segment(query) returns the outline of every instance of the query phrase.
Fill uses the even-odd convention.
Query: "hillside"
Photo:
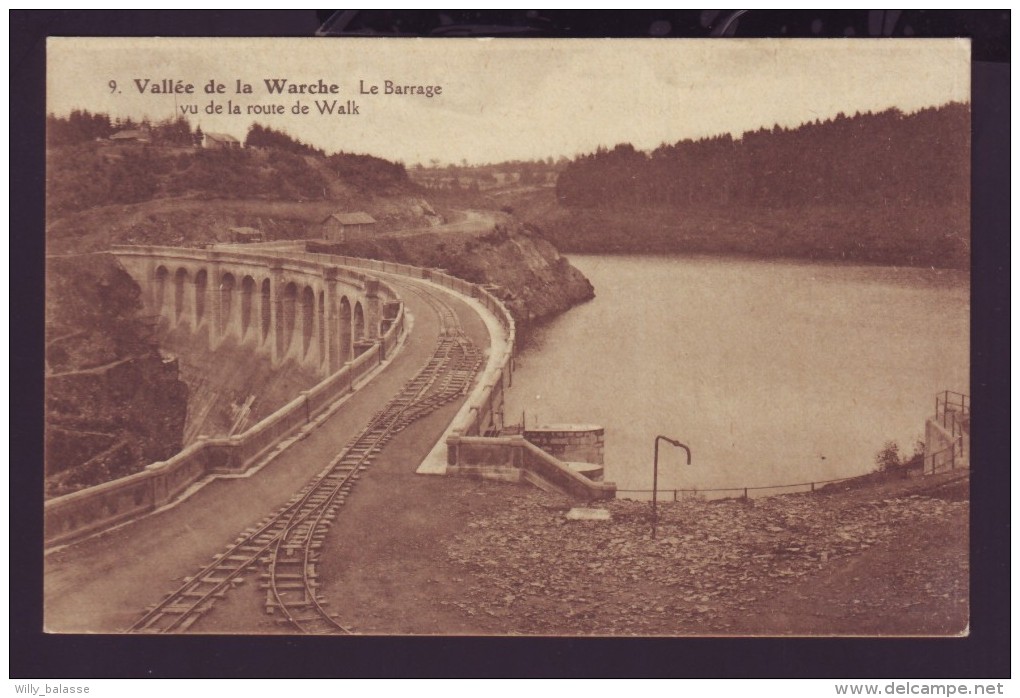
[[[141,316],[140,289],[109,254],[48,259],[46,281],[46,363],[45,384],[46,438],[45,467],[47,496],[53,496],[135,472],[147,464],[169,458],[180,449],[187,408],[187,386],[180,380],[176,361],[165,359],[157,347],[152,319]]]
[[[417,188],[408,180],[402,166],[365,155],[338,154],[327,158],[270,149],[218,150],[173,146],[117,145],[106,142],[92,142],[47,150],[47,247],[51,254],[101,250],[116,242],[193,244],[226,240],[228,226],[247,226],[263,230],[272,238],[305,237],[307,228],[336,210],[368,210],[384,227],[400,227],[414,221]]]
[[[665,144],[647,153],[625,143],[581,156],[560,167],[555,186],[510,186],[486,189],[490,199],[511,207],[520,218],[535,225],[549,241],[564,252],[609,253],[659,253],[744,255],[760,258],[787,257],[869,264],[967,268],[970,258],[970,117],[968,105],[951,104],[907,115],[896,110],[813,122],[791,129],[762,129],[734,138],[729,135]]]
[[[447,225],[437,232],[419,232],[414,234],[377,236],[344,243],[309,243],[309,250],[400,262],[428,268],[437,268],[470,282],[492,285],[514,317],[522,336],[533,326],[595,296],[591,283],[530,226],[521,224],[508,214],[496,213],[481,215],[470,211],[468,221]],[[487,231],[480,235],[473,227]]]
[[[944,475],[866,486],[845,494],[806,493],[747,500],[692,500],[659,504],[658,536],[651,539],[649,503],[615,499],[605,505],[613,519],[608,522],[567,521],[563,514],[574,504],[547,494],[522,494],[498,510],[471,517],[446,548],[452,574],[472,580],[451,604],[489,632],[520,634],[643,635],[892,635],[966,635],[969,617],[968,552],[969,482],[964,475]]]
[[[746,256],[762,259],[787,258],[896,266],[915,266],[966,269],[970,260],[969,209],[957,206],[916,206],[862,207],[852,210],[840,206],[826,205],[785,208],[692,206],[681,213],[669,207],[639,206],[606,209],[568,208],[558,204],[550,187],[510,199],[517,215],[541,231],[541,235],[563,252],[592,253],[712,254]]]
[[[52,148],[47,153],[47,252],[57,254],[102,251],[117,243],[138,244],[193,245],[230,240],[229,227],[242,226],[261,229],[269,240],[302,238],[328,215],[337,211],[365,210],[376,219],[381,230],[427,225],[418,188],[408,180],[401,166],[369,156],[345,154],[331,156],[301,155],[272,149],[208,150],[175,146],[124,145],[92,142]]]

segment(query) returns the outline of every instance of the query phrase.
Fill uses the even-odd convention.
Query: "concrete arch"
[[[309,285],[302,288],[301,297],[301,335],[302,339],[301,350],[301,357],[304,358],[308,356],[314,334],[315,306],[315,293]]]
[[[189,274],[187,268],[181,267],[176,270],[174,277],[174,300],[173,313],[174,321],[178,323],[182,321],[182,316],[186,309],[186,299],[185,290],[189,280]]]
[[[251,328],[253,311],[253,305],[256,286],[254,279],[247,275],[242,278],[241,285],[240,307],[241,315],[241,338],[245,340]]]
[[[272,309],[271,282],[269,278],[262,280],[261,289],[261,338],[263,342],[268,339],[272,324]]]
[[[156,267],[154,274],[154,293],[153,298],[154,309],[157,314],[162,314],[165,300],[166,288],[169,272],[165,266],[160,265]]]
[[[340,363],[342,364],[352,359],[352,331],[353,327],[352,322],[353,315],[350,302],[346,296],[341,298],[339,316]]]
[[[361,302],[357,301],[354,307],[353,314],[353,337],[355,342],[361,342],[365,337],[365,317]]]
[[[326,346],[326,321],[325,292],[320,290],[318,294],[317,314],[318,332],[318,360],[320,365],[325,363],[328,360]]]
[[[203,268],[196,273],[194,282],[195,290],[195,322],[196,328],[203,320],[205,315],[206,305],[206,298],[208,282],[208,276],[207,271]]]
[[[282,353],[281,358],[286,355],[291,346],[296,324],[296,309],[298,292],[296,283],[290,282],[285,285],[283,290],[281,311],[283,315],[283,321],[282,325],[283,335]]]
[[[147,253],[131,250],[116,252],[125,267],[142,285],[147,310],[162,319],[162,329],[186,329],[200,336],[209,350],[215,350],[224,342],[242,343],[276,365],[289,360],[299,361],[306,368],[328,376],[354,358],[356,349],[378,338],[382,306],[394,295],[393,290],[359,272],[337,267],[317,265],[308,261],[230,251],[208,251],[193,249],[166,250],[159,248]]]
[[[221,277],[220,284],[221,299],[220,304],[220,326],[219,331],[221,336],[225,336],[229,330],[235,303],[234,300],[234,293],[236,282],[234,275],[229,272],[224,272]]]

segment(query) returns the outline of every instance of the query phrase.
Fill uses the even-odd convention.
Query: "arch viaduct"
[[[395,292],[380,280],[354,270],[287,257],[222,250],[124,246],[112,250],[124,267],[141,287],[145,311],[160,317],[162,325],[169,330],[185,330],[204,338],[212,350],[229,340],[271,360],[276,367],[290,360],[322,377],[331,375],[378,342],[397,316],[400,302]]]

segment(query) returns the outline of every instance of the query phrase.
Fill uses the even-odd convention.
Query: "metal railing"
[[[791,490],[795,488],[801,488],[805,491],[815,492],[817,486],[852,480],[862,476],[849,476],[847,477],[816,481],[771,485],[712,488],[676,488],[658,489],[657,494],[673,494],[673,501],[679,501],[681,495],[695,497],[701,494],[716,493],[735,493],[744,498],[749,498],[751,492],[757,492],[767,490]],[[653,494],[657,491],[651,489],[617,489],[618,494]]]
[[[954,437],[953,441],[949,446],[931,454],[925,454],[924,459],[924,474],[929,475],[940,471],[955,470],[958,466],[961,467],[964,459],[964,442],[962,434]]]
[[[925,455],[925,474],[933,473],[937,470],[954,470],[958,463],[958,458],[962,460],[965,455],[965,436],[969,436],[970,426],[970,399],[967,394],[946,390],[937,394],[934,421],[947,432],[950,442],[948,446],[934,453]],[[948,460],[948,468],[945,467]]]
[[[934,421],[949,433],[950,445],[936,452],[924,454],[920,464],[921,474],[926,475],[967,467],[965,436],[969,435],[970,399],[967,394],[946,390],[936,394],[936,408]],[[833,479],[773,485],[712,488],[634,489],[617,489],[618,494],[672,495],[674,501],[679,501],[681,495],[693,497],[703,494],[733,493],[745,499],[753,492],[774,490],[777,495],[798,488],[806,492],[814,492],[818,486],[853,480],[868,474]],[[906,469],[916,468],[921,456],[902,465]]]
[[[952,391],[946,390],[936,395],[936,402],[935,419],[945,428],[949,429],[963,418],[969,418],[970,412],[970,399],[968,395]]]
[[[650,489],[618,489],[617,494],[647,494],[668,495],[672,493],[673,501],[680,501],[681,495],[693,497],[703,494],[733,493],[745,499],[749,498],[750,493],[776,489],[775,495],[783,493],[777,491],[800,489],[806,492],[815,492],[819,486],[848,481],[867,476],[864,474],[832,479],[771,485],[706,488],[670,488],[654,490]],[[922,465],[922,473],[926,475],[955,470],[963,465],[964,447],[963,436],[956,437],[951,445],[934,453],[924,455]],[[905,466],[911,466],[915,460]]]

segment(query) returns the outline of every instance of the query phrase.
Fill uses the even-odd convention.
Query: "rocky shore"
[[[505,509],[474,517],[448,547],[448,560],[474,582],[463,586],[463,597],[443,601],[498,633],[552,635],[870,635],[954,635],[966,633],[968,618],[967,482],[958,480],[949,488],[931,488],[939,483],[926,478],[848,493],[809,493],[752,500],[707,501],[695,499],[659,506],[658,536],[652,539],[649,503],[620,500],[598,505],[610,511],[611,521],[570,521],[563,516],[572,504],[554,495],[535,493],[509,500]]]
[[[340,243],[309,243],[309,250],[362,257],[439,269],[465,280],[489,286],[505,303],[518,324],[519,335],[527,333],[528,329],[594,297],[595,291],[588,279],[531,227],[505,214],[488,214],[493,216],[492,225],[484,232],[423,232],[376,236],[371,238]]]

